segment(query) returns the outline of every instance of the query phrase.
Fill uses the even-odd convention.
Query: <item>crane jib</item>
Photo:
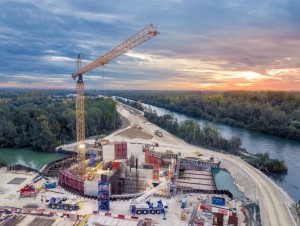
[[[106,64],[110,61],[123,54],[146,41],[160,34],[160,33],[157,29],[153,24],[150,24],[139,32],[134,35],[113,49],[104,55],[100,57],[95,61],[86,66],[76,73],[72,74],[71,78],[76,79],[78,76],[78,74],[84,74],[98,67],[102,66]]]

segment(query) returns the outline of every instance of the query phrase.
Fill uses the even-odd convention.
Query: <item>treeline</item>
[[[21,148],[26,147],[30,147],[38,151],[53,151],[56,146],[72,141],[76,141],[76,103],[75,98],[66,96],[67,91],[0,91],[0,147],[16,147]],[[96,98],[87,97],[85,103],[86,136],[92,136],[111,131],[117,128],[122,124],[116,110],[116,103],[112,99]]]
[[[116,100],[122,103],[124,103],[128,105],[141,111],[144,111],[144,108],[141,102],[139,101],[135,101],[125,100],[122,98],[118,98],[117,96]]]
[[[233,137],[229,140],[222,137],[217,129],[216,129],[209,124],[202,126],[195,120],[187,120],[183,122],[179,123],[172,115],[166,114],[162,116],[158,116],[156,112],[152,112],[148,110],[144,111],[144,115],[148,120],[189,143],[202,146],[211,149],[220,151],[224,151],[231,154],[240,156],[247,162],[253,166],[264,171],[275,173],[286,173],[288,169],[284,161],[283,160],[273,159],[270,158],[268,153],[261,153],[254,155],[247,153],[245,149],[241,148],[242,143],[239,137]],[[119,101],[127,104],[134,107],[134,106],[141,110],[144,110],[142,105],[137,102],[124,101],[123,99],[118,99]]]
[[[222,92],[207,92],[185,91],[111,91],[113,94],[135,100],[140,100],[145,103],[165,108],[169,110],[185,114],[189,116],[202,118],[208,120],[221,122],[227,124],[249,129],[268,134],[275,135],[281,137],[300,141],[300,92],[244,92],[240,91]]]
[[[273,173],[283,173],[287,172],[288,169],[284,161],[282,160],[276,159],[272,159],[270,158],[268,153],[260,153],[251,156],[243,157],[244,160],[253,166],[263,171],[265,171]]]
[[[232,137],[229,141],[221,136],[218,130],[212,127],[209,123],[202,127],[194,120],[187,120],[178,124],[177,120],[172,116],[167,114],[159,117],[156,113],[145,111],[145,117],[151,122],[165,129],[166,130],[191,144],[200,145],[212,149],[224,150],[228,153],[237,155],[241,150],[241,141],[239,137]]]

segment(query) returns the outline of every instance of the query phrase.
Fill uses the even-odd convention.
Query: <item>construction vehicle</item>
[[[159,143],[155,142],[153,142],[152,145],[154,147],[159,147]]]
[[[187,215],[186,211],[183,210],[181,214],[181,219],[182,221],[186,221],[187,219]]]
[[[185,198],[182,198],[181,203],[181,208],[184,208],[182,209],[186,208],[187,204],[187,198],[183,197]]]
[[[171,181],[167,180],[152,189],[141,196],[135,199],[132,199],[131,202],[130,207],[130,211],[134,214],[139,214],[137,215],[144,214],[149,214],[147,213],[156,214],[165,213],[168,209],[168,205],[166,202],[159,200],[156,202],[151,203],[150,198],[151,196],[160,190],[170,185],[170,182]]]
[[[101,146],[101,142],[99,141],[95,141],[93,147],[100,147]]]
[[[105,139],[99,141],[95,141],[93,146],[96,147],[102,147],[100,146],[105,145],[109,144],[109,140]]]
[[[97,166],[88,170],[86,170],[86,176],[87,180],[92,181],[94,178],[96,172],[100,169],[102,169],[102,165],[100,162]]]
[[[84,92],[84,86],[83,75],[88,72],[98,67],[103,66],[119,56],[125,53],[141,44],[146,41],[160,34],[156,27],[152,23],[110,51],[93,62],[86,66],[82,68],[80,53],[77,58],[77,72],[72,74],[71,76],[76,82],[77,93],[76,100],[76,122],[77,144],[78,162],[77,173],[80,174],[84,173],[85,169],[85,155],[86,149],[84,141],[85,141],[85,128]]]
[[[47,181],[44,185],[43,187],[46,189],[50,189],[58,187],[57,186],[57,184],[54,180],[53,182]]]
[[[158,137],[162,137],[163,136],[161,131],[159,130],[155,130],[155,135],[160,136]]]
[[[50,196],[42,197],[42,199],[46,205],[50,208],[55,209],[61,209],[73,211],[74,210],[79,210],[79,203],[76,197],[70,197],[59,195],[52,195]]]
[[[202,155],[200,151],[196,151],[195,154],[198,156],[203,156],[203,153]]]
[[[32,182],[31,184],[27,184],[22,188],[20,190],[20,196],[21,198],[26,197],[36,197],[38,192],[38,190],[36,189],[34,184]]]

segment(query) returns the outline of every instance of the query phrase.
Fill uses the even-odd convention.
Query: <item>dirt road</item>
[[[271,180],[261,172],[243,161],[239,158],[235,156],[227,155],[209,150],[203,149],[200,150],[205,154],[212,155],[220,160],[225,160],[229,163],[226,164],[229,171],[231,174],[233,171],[233,175],[240,175],[244,178],[236,183],[241,187],[245,192],[247,197],[247,192],[252,193],[251,196],[255,193],[254,197],[258,198],[261,211],[261,216],[263,225],[280,226],[289,226],[296,225],[287,206],[294,202],[288,195]],[[141,127],[143,132],[152,135],[156,129],[160,129],[163,133],[163,137],[153,136],[152,140],[147,140],[148,143],[154,142],[158,142],[161,147],[176,149],[182,151],[181,153],[186,156],[191,155],[200,148],[193,145],[188,144],[182,140],[165,131],[157,126],[147,121],[142,114],[130,110],[126,107],[119,105],[118,110],[121,115],[128,119],[131,125]],[[131,142],[146,142],[139,137],[132,137]],[[109,136],[112,139],[117,139],[121,138],[120,131],[118,131],[119,135],[116,133]],[[249,191],[246,186],[250,183],[256,186]]]

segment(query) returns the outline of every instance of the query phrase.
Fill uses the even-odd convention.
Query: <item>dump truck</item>
[[[160,136],[158,137],[162,137],[163,136],[161,131],[159,130],[155,130],[155,135]]]

